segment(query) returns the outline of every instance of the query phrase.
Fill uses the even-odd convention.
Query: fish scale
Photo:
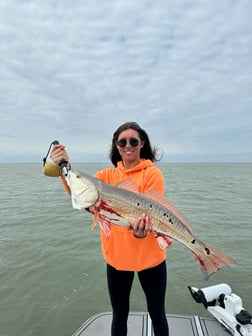
[[[155,191],[150,191],[144,194],[137,192],[137,188],[133,180],[124,181],[117,186],[113,186],[103,182],[96,178],[88,174],[82,172],[69,170],[66,179],[71,191],[72,204],[75,209],[82,210],[88,210],[95,215],[94,224],[100,223],[109,236],[111,229],[111,225],[125,225],[132,224],[135,220],[143,214],[149,217],[152,233],[156,236],[161,248],[167,247],[167,237],[175,240],[187,247],[193,254],[195,258],[199,263],[205,279],[219,270],[224,266],[236,265],[236,262],[231,257],[215,248],[200,241],[195,235],[191,226],[184,215],[173,205],[171,201]]]
[[[145,198],[147,197],[141,197],[141,194],[135,194],[130,191],[122,189],[121,191],[120,198],[115,195],[113,196],[114,187],[104,184],[100,192],[100,196],[102,199],[107,201],[107,205],[114,210],[119,213],[126,219],[128,223],[133,223],[136,218],[140,217],[143,213],[149,217],[152,227],[152,231],[165,234],[174,239],[181,238],[182,240],[185,235],[184,242],[189,241],[191,236],[191,240],[196,239],[190,233],[186,227],[169,211],[155,202]],[[169,227],[169,233],[167,230],[167,224]],[[109,199],[106,195],[110,195]],[[127,211],[127,209],[131,209],[131,211]]]

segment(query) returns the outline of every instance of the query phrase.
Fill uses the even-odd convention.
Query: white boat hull
[[[170,336],[230,336],[230,335],[217,320],[211,318],[207,318],[195,316],[179,315],[173,315],[167,314],[167,317],[169,326]],[[112,312],[104,312],[92,316],[75,332],[73,336],[110,336],[110,331],[112,316]],[[154,336],[152,328],[151,320],[148,314],[144,312],[132,312],[129,314],[128,325],[128,336]]]

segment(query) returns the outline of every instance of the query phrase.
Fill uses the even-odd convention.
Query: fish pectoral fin
[[[194,231],[188,220],[184,214],[173,204],[171,200],[165,197],[160,193],[159,192],[154,190],[149,190],[151,191],[147,191],[144,195],[150,199],[158,203],[164,207],[175,216],[186,226],[190,233],[194,235]]]
[[[93,216],[92,229],[93,229],[97,226],[99,219],[99,212],[97,209],[93,212],[94,218]]]
[[[100,227],[103,231],[105,233],[106,237],[109,237],[110,236],[112,224],[105,218],[100,218],[99,216],[99,221],[98,219],[100,226]]]
[[[89,211],[94,215],[92,225],[92,229],[93,229],[99,224],[101,228],[107,237],[110,236],[111,228],[112,225],[107,217],[101,214],[98,209],[93,209],[95,210]]]
[[[133,192],[138,193],[138,188],[136,183],[132,178],[128,178],[128,179],[122,181],[116,185],[117,187],[121,188],[126,189]]]

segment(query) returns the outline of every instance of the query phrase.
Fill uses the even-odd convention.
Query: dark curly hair
[[[120,134],[124,131],[130,129],[137,131],[141,140],[144,141],[144,146],[141,148],[140,153],[140,158],[144,159],[148,159],[152,161],[152,162],[157,161],[158,161],[157,156],[157,149],[156,147],[151,145],[148,135],[145,130],[141,128],[138,124],[138,123],[131,121],[125,123],[118,127],[118,128],[114,133],[113,135],[111,148],[109,153],[109,157],[111,161],[114,166],[117,166],[117,163],[122,160],[121,156],[116,146],[116,143]]]

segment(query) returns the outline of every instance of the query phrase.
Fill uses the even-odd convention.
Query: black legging
[[[166,262],[165,261],[155,267],[138,272],[138,278],[146,296],[147,306],[152,322],[155,336],[169,336],[169,330],[165,312],[165,297],[167,278]],[[134,272],[130,271],[119,271],[107,264],[107,277],[109,293],[113,312],[113,316],[111,330],[111,336],[127,336],[127,322],[129,311],[129,301],[130,293],[134,277]]]

